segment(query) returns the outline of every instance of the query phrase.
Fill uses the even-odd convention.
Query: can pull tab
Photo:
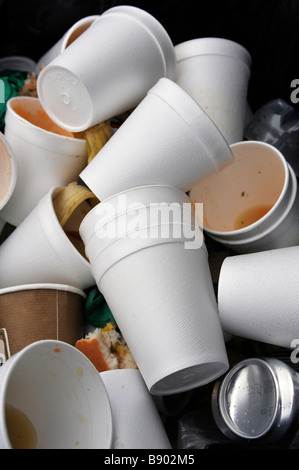
[[[0,367],[5,363],[7,359],[9,359],[11,355],[10,352],[8,337],[7,332],[5,328],[0,328]]]

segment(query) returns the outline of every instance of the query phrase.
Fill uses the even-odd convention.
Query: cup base
[[[161,380],[155,383],[150,389],[151,394],[160,396],[176,394],[189,391],[207,384],[218,378],[227,371],[228,367],[227,363],[214,362],[214,363],[199,364],[173,373],[165,377]]]
[[[42,105],[51,119],[62,128],[72,132],[79,132],[91,127],[93,116],[93,107],[90,95],[86,87],[76,75],[63,67],[59,66],[50,65],[40,73],[39,78],[37,83],[38,93]]]

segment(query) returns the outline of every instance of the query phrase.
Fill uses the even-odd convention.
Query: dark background
[[[140,7],[152,14],[163,24],[175,45],[181,42],[199,37],[213,36],[226,38],[238,42],[248,49],[252,57],[251,77],[249,85],[248,100],[253,111],[270,100],[281,97],[298,109],[298,104],[291,103],[290,98],[292,90],[291,81],[299,77],[299,0],[225,0],[218,2],[211,0],[202,1],[168,0],[157,2],[145,0],[135,1],[83,0],[22,0],[0,0],[0,57],[11,55],[24,55],[37,61],[54,43],[58,41],[68,28],[81,18],[93,14],[100,14],[112,6],[128,4]]]

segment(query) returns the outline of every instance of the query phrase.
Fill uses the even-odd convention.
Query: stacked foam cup
[[[87,214],[80,226],[80,232],[95,281],[108,303],[133,355],[149,391],[157,395],[166,395],[189,390],[212,381],[224,373],[228,367],[228,360],[208,263],[208,255],[199,221],[187,193],[204,178],[221,171],[233,162],[233,154],[224,136],[211,118],[194,98],[174,81],[177,63],[175,51],[167,32],[152,16],[136,7],[113,7],[103,14],[72,44],[42,70],[38,78],[38,92],[41,103],[47,113],[56,124],[71,132],[79,132],[125,111],[131,110],[128,118],[80,174],[81,179],[101,202]],[[101,52],[101,61],[97,60],[99,43],[108,45]],[[244,91],[247,85],[248,76],[244,76]],[[159,211],[166,207],[163,219]],[[78,53],[83,60],[77,61]]]
[[[202,233],[192,220],[190,204],[185,193],[176,188],[164,186],[144,186],[126,191],[105,200],[89,213],[81,224],[80,230],[98,287],[105,297],[128,344],[143,377],[151,393],[161,395],[181,392],[207,383],[223,373],[228,367],[225,346],[218,316],[213,288],[210,276],[206,250],[202,238]],[[163,217],[163,207],[167,211]],[[169,219],[169,206],[172,212]]]

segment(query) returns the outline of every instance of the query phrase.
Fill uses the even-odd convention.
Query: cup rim
[[[84,361],[89,364],[92,369],[94,367],[82,352],[77,349],[73,346],[60,340],[48,339],[36,341],[26,346],[21,350],[9,358],[3,365],[4,368],[9,363],[10,365],[3,379],[2,386],[3,393],[2,394],[3,398],[0,402],[2,416],[5,416],[5,409],[7,390],[7,386],[17,363],[16,359],[21,357],[31,350],[43,348],[51,345],[57,348],[60,346],[78,356],[84,358]],[[103,380],[99,374],[96,375],[98,376],[104,393],[105,391],[105,400],[108,406],[107,411],[107,418],[109,425],[106,438],[107,442],[107,449],[111,448],[113,435],[112,410],[110,400]],[[3,434],[7,447],[11,449],[11,443],[8,434],[7,426],[4,430]],[[104,399],[104,395],[101,395],[103,400]]]
[[[220,130],[215,123],[195,99],[180,86],[176,82],[163,76],[146,94],[152,94],[167,102],[167,103],[180,117],[185,123],[201,146],[205,147],[206,153],[213,165],[214,171],[218,171],[224,166],[234,161],[233,153],[228,143]],[[217,149],[217,158],[215,158],[215,149]],[[208,126],[209,132],[205,132]],[[184,102],[182,106],[182,98]]]
[[[14,101],[20,101],[22,100],[30,102],[34,101],[39,103],[41,107],[51,120],[53,120],[44,109],[42,105],[41,101],[38,97],[24,96],[16,96],[9,99],[7,103],[7,109],[14,117],[18,119],[18,121],[27,126],[29,125],[37,132],[43,135],[63,141],[68,141],[74,143],[78,143],[85,144],[85,140],[80,138],[69,136],[57,134],[53,132],[44,129],[32,123],[20,115],[13,109],[12,105]],[[54,123],[60,127],[58,123]],[[67,129],[62,128],[63,131]],[[71,130],[67,132],[72,132]]]
[[[53,200],[54,194],[59,192],[64,188],[60,186],[53,186],[48,192],[40,201],[37,207],[39,218],[44,229],[45,227],[44,225],[45,219],[43,216],[43,205],[47,205],[49,209],[53,225],[54,223],[55,227],[53,226],[53,230],[56,231],[56,235],[59,234],[60,241],[63,241],[63,245],[65,246],[74,253],[74,258],[80,262],[81,266],[81,270],[84,265],[86,269],[89,268],[90,264],[79,252],[75,247],[68,239],[66,234],[57,217],[54,207]],[[51,244],[54,249],[57,245],[51,241]],[[47,225],[51,227],[51,222]],[[55,250],[57,253],[59,252]]]
[[[81,290],[84,290],[96,284],[92,275],[91,266],[88,260],[82,255],[68,238],[56,215],[53,203],[53,196],[64,188],[59,186],[54,186],[43,197],[35,208],[36,218],[37,216],[42,228],[53,251],[67,269],[69,271],[68,278],[72,278],[72,281],[65,281],[65,284],[73,283],[76,282],[75,287],[77,287]],[[69,262],[65,261],[66,252]]]
[[[260,141],[256,141],[253,140],[249,141],[243,141],[232,144],[229,146],[233,149],[237,147],[256,145],[267,148],[271,149],[279,158],[284,168],[285,180],[280,194],[274,205],[272,207],[266,214],[255,222],[247,226],[237,230],[223,231],[215,230],[207,228],[203,226],[203,229],[209,234],[214,237],[218,237],[222,239],[245,234],[261,226],[277,209],[280,205],[286,195],[288,191],[288,187],[289,183],[293,176],[293,171],[286,161],[282,153],[276,148],[270,144]],[[274,228],[272,226],[257,236],[259,238],[266,235],[270,231]],[[282,215],[275,224],[276,227],[286,215],[286,210]],[[243,242],[245,243],[249,240],[238,240],[234,243],[238,244]],[[288,206],[288,207],[293,204],[294,199],[295,195]]]
[[[242,45],[235,41],[229,39],[218,37],[199,37],[179,43],[175,47],[177,62],[179,62],[193,57],[200,56],[214,55],[225,56],[241,60],[249,69],[252,62],[251,56],[248,50]]]
[[[65,33],[62,38],[62,42],[60,50],[61,54],[65,48],[66,50],[67,44],[71,36],[76,30],[76,29],[81,27],[81,26],[89,23],[89,27],[98,19],[99,19],[101,15],[89,15],[80,19],[73,24]]]
[[[13,67],[15,71],[16,70],[35,73],[36,71],[36,66],[37,64],[30,58],[26,56],[16,55],[11,55],[13,56],[9,56],[1,58],[0,59],[0,71],[3,71],[7,69],[10,69],[12,67],[3,66],[3,64],[8,63],[14,63]],[[15,65],[18,64],[22,63],[24,66],[19,65]],[[26,67],[26,69],[23,68]]]
[[[167,31],[159,20],[152,14],[140,7],[132,5],[121,5],[112,6],[102,14],[102,17],[111,14],[123,14],[134,21],[138,21],[144,28],[148,30],[150,34],[155,41],[159,48],[164,65],[164,72],[166,77],[174,78],[176,67],[176,57],[172,40]]]
[[[126,189],[119,192],[119,193],[109,196],[101,201],[100,204],[110,203],[110,201],[116,200],[120,196],[126,195],[130,193],[134,193],[149,189],[150,191],[156,189],[160,189],[164,190],[164,189],[175,192],[182,195],[186,199],[186,203],[191,201],[187,194],[183,191],[170,185],[153,184],[151,185],[143,185]],[[88,221],[93,218],[96,211],[98,207],[98,205],[91,209],[81,222],[79,230],[86,232],[84,227],[88,225]],[[117,212],[116,217],[127,212],[127,208],[121,213]],[[146,204],[148,201],[143,200],[141,204]],[[89,234],[87,239],[88,241],[91,235]],[[176,203],[179,201],[174,201],[172,202]]]
[[[17,178],[17,166],[13,152],[11,146],[5,137],[5,136],[0,130],[0,139],[3,143],[7,151],[8,157],[10,158],[11,166],[11,180],[9,186],[9,188],[6,193],[4,197],[0,202],[0,210],[4,208],[7,203],[10,199],[13,193],[16,186]]]
[[[5,288],[0,289],[0,296],[6,294],[23,291],[34,290],[56,290],[68,292],[72,293],[77,294],[85,298],[87,297],[83,290],[70,285],[53,283],[38,283],[33,284],[27,284],[12,286]]]

